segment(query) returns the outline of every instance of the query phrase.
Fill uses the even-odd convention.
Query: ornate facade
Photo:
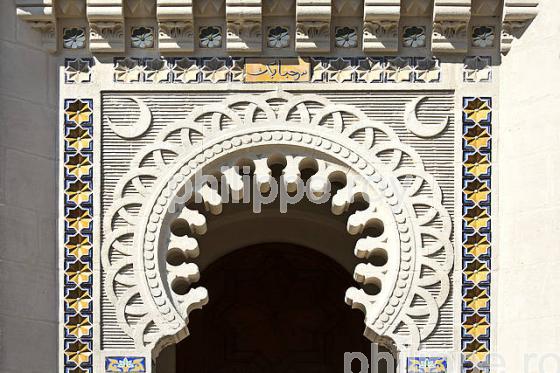
[[[346,234],[357,237],[355,246],[327,254],[350,267],[357,286],[349,288],[341,301],[363,312],[365,337],[389,348],[401,361],[400,372],[487,372],[493,344],[492,323],[493,192],[494,111],[501,58],[536,15],[537,1],[455,0],[390,0],[197,1],[185,0],[56,0],[37,2],[19,1],[18,14],[40,31],[46,48],[60,56],[61,185],[61,291],[60,370],[66,372],[157,372],[156,358],[163,349],[188,337],[189,312],[203,307],[213,295],[195,284],[204,274],[195,258],[208,249],[201,243],[214,219],[218,221],[230,195],[237,202],[248,192],[237,166],[249,166],[256,190],[267,192],[272,187],[274,166],[282,167],[282,187],[292,192],[298,183],[307,183],[315,199],[328,194],[332,181],[342,185],[326,202],[333,216],[343,216]],[[219,177],[219,190],[204,182],[194,191],[205,211],[177,202],[198,175]],[[366,208],[352,208],[359,198],[368,202]],[[382,265],[372,262],[377,256],[385,259]]]

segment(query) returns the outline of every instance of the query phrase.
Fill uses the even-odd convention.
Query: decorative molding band
[[[365,83],[437,83],[441,81],[440,61],[434,58],[412,57],[403,58],[399,57],[332,58],[317,58],[308,58],[310,65],[307,79],[295,79],[290,81],[302,81],[322,83],[332,82]],[[227,83],[231,82],[246,83],[254,80],[246,79],[246,58],[194,58],[182,57],[140,58],[120,57],[114,59],[114,82],[121,83],[147,82],[154,83]],[[91,59],[66,59],[66,83],[90,82],[91,78]],[[277,69],[276,65],[271,65],[270,69]]]
[[[485,372],[489,370],[490,335],[491,257],[491,205],[492,137],[492,98],[463,98],[463,165],[462,169],[463,183],[462,204],[463,208],[462,231],[463,250],[462,263],[462,311],[461,346],[465,359],[462,372]]]
[[[63,269],[63,301],[64,319],[62,345],[64,357],[64,372],[93,372],[93,275],[93,166],[93,99],[65,99],[64,104],[64,141],[64,187],[63,192],[64,220],[63,234],[64,240]]]
[[[287,43],[280,48],[292,48],[295,53],[323,54],[331,52],[332,41],[342,37],[336,32],[345,27],[353,28],[356,38],[362,39],[362,50],[366,53],[393,54],[402,47],[399,42],[402,16],[423,18],[423,27],[429,32],[428,22],[432,23],[432,51],[437,54],[466,54],[471,36],[469,25],[472,17],[490,17],[496,20],[490,26],[496,30],[502,30],[500,50],[505,54],[510,50],[513,40],[519,38],[537,13],[538,0],[506,0],[502,6],[499,0],[285,0],[245,0],[203,1],[193,4],[193,0],[161,0],[139,1],[105,0],[16,0],[18,16],[42,32],[45,48],[54,53],[58,46],[57,18],[64,19],[66,24],[72,21],[85,31],[84,18],[88,23],[89,42],[78,48],[89,48],[92,52],[122,54],[125,50],[125,24],[129,18],[137,24],[142,19],[146,27],[157,23],[157,32],[153,32],[149,48],[156,48],[163,52],[179,52],[192,53],[199,48],[225,47],[221,52],[257,54],[269,46],[270,39],[279,35],[263,35],[263,16],[270,20],[276,17],[295,18],[295,22],[284,21],[275,27],[286,28],[287,39],[295,38],[295,42]],[[215,46],[197,45],[197,40],[201,37],[194,28],[194,24],[212,26],[220,40]],[[292,31],[285,25],[294,23]],[[352,41],[352,47],[357,47],[357,42]],[[361,23],[362,27],[354,27]]]

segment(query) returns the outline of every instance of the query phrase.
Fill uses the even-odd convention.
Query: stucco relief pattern
[[[156,139],[135,157],[114,191],[115,201],[104,217],[105,238],[102,248],[102,263],[107,275],[105,283],[109,298],[115,306],[119,323],[134,341],[138,349],[157,349],[187,334],[186,326],[189,311],[206,303],[206,289],[192,287],[185,295],[171,294],[168,283],[170,274],[187,278],[190,282],[197,282],[198,268],[192,263],[186,264],[182,269],[161,273],[156,248],[169,242],[159,242],[158,237],[166,236],[164,222],[169,220],[168,208],[174,196],[195,172],[212,161],[241,149],[278,144],[295,146],[299,149],[312,149],[335,158],[369,181],[356,187],[355,193],[370,193],[369,188],[377,191],[394,224],[400,255],[394,280],[382,297],[371,296],[360,289],[350,289],[347,294],[347,303],[364,310],[369,337],[388,336],[401,348],[417,348],[437,324],[439,311],[449,294],[449,274],[453,261],[450,217],[441,204],[442,194],[433,177],[425,171],[420,157],[410,146],[404,145],[390,127],[383,123],[373,121],[357,109],[346,105],[336,105],[317,95],[294,95],[279,91],[257,95],[238,95],[219,104],[196,107],[186,120],[170,124],[157,135]],[[352,215],[348,223],[348,232],[354,234],[359,231],[354,226],[364,225],[371,217],[372,210]],[[363,262],[355,268],[356,280],[366,283],[379,274]],[[354,254],[360,258],[382,243],[368,237],[359,241]],[[336,204],[333,199],[333,212],[347,208],[350,202],[338,198]],[[206,192],[206,201],[211,211],[219,209]],[[193,136],[204,138],[202,149],[193,142]],[[183,251],[192,252],[192,243],[190,239]],[[196,224],[192,223],[195,230],[202,224],[198,215]],[[327,161],[323,168],[327,171],[331,165]],[[309,102],[318,107],[310,111]],[[421,271],[422,265],[432,270]]]
[[[490,285],[491,269],[491,174],[492,152],[492,98],[464,98],[463,103],[463,213],[462,230],[463,234],[462,337],[461,347],[465,357],[464,372],[488,371],[490,346],[490,305],[491,289]]]
[[[64,372],[93,372],[93,270],[93,174],[93,99],[66,99],[64,103],[64,196],[64,254],[63,295],[64,325],[63,330]]]

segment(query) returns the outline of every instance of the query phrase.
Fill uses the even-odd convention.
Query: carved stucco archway
[[[198,268],[192,262],[173,267],[165,262],[165,251],[180,247],[187,255],[195,255],[199,247],[193,238],[172,236],[169,226],[174,219],[183,218],[197,233],[205,233],[204,216],[185,207],[178,212],[169,212],[187,182],[198,173],[212,173],[224,166],[230,166],[223,173],[230,190],[241,192],[240,176],[233,169],[240,158],[254,161],[256,179],[264,184],[269,176],[268,158],[282,153],[286,160],[285,179],[294,183],[299,176],[300,162],[313,157],[318,164],[313,189],[319,194],[323,187],[319,177],[326,179],[341,173],[354,181],[338,192],[331,200],[333,214],[340,214],[350,206],[352,196],[367,195],[371,202],[366,210],[355,212],[348,220],[347,229],[350,234],[360,233],[373,218],[383,221],[384,235],[359,239],[353,253],[359,258],[366,258],[374,249],[382,248],[388,252],[388,263],[382,269],[363,263],[355,267],[354,276],[361,284],[381,280],[384,286],[378,295],[368,295],[362,289],[350,288],[346,296],[347,303],[364,311],[367,337],[373,340],[385,337],[393,339],[398,349],[417,349],[437,324],[440,308],[448,297],[450,286],[449,274],[453,263],[450,216],[442,206],[442,193],[433,177],[425,171],[421,158],[412,148],[402,143],[392,129],[384,123],[374,121],[354,107],[333,104],[325,98],[309,94],[295,96],[282,91],[256,95],[237,95],[220,103],[195,108],[186,120],[171,124],[137,155],[115,189],[113,206],[105,213],[104,224],[105,237],[101,255],[105,275],[105,290],[116,309],[118,322],[134,341],[138,351],[152,351],[154,357],[163,346],[187,336],[188,312],[206,303],[208,295],[204,289],[193,287],[184,295],[176,294],[169,284],[178,277],[194,283],[198,276]],[[221,204],[219,196],[206,187],[199,191],[211,213],[220,214]]]

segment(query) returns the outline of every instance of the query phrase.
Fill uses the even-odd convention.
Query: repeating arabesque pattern
[[[462,232],[463,245],[462,264],[462,310],[461,347],[465,357],[463,372],[488,371],[490,346],[490,303],[491,289],[490,285],[491,273],[491,173],[492,141],[491,137],[492,111],[492,98],[463,98],[463,186],[462,201],[463,209]]]
[[[93,99],[66,99],[64,103],[64,206],[64,255],[63,292],[64,327],[63,338],[64,360],[64,372],[93,372],[92,362],[93,346],[93,222]]]

